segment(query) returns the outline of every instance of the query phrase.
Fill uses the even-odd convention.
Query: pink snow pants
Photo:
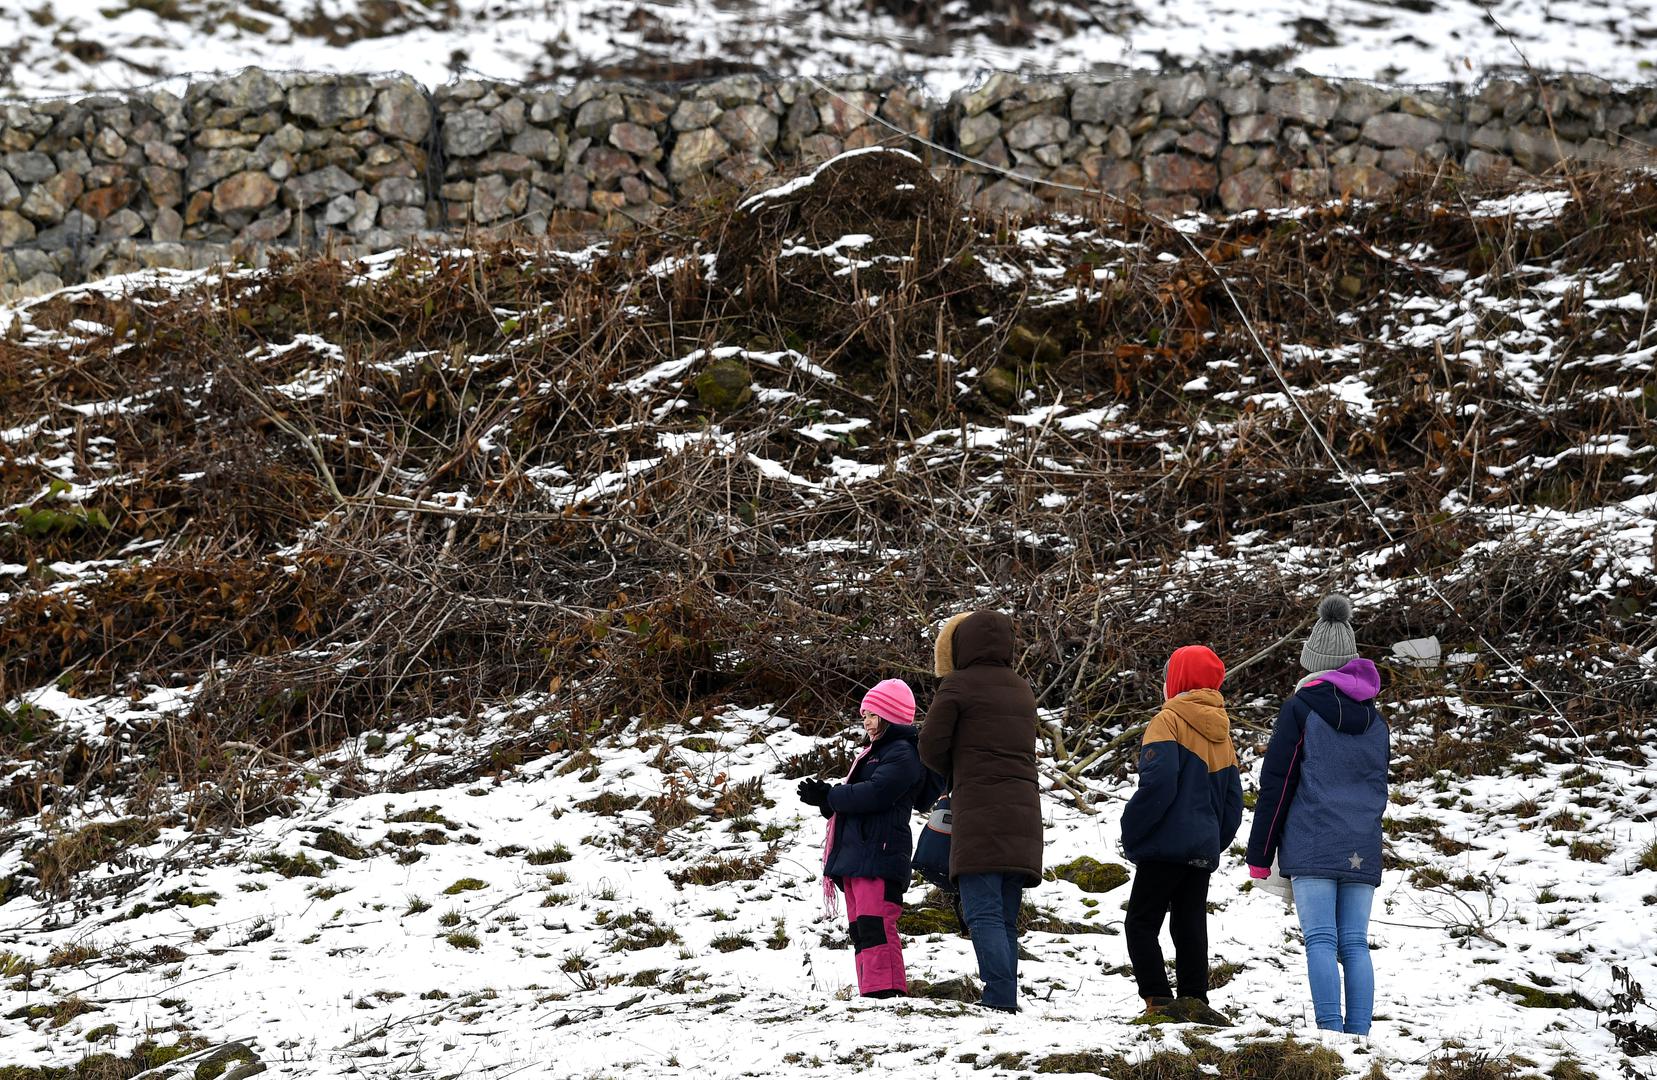
[[[844,879],[844,892],[860,995],[894,991],[907,995],[907,980],[897,924],[901,911],[901,886],[896,888],[881,879],[863,878]]]

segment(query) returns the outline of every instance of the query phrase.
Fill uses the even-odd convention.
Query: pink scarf
[[[837,918],[840,913],[835,881],[825,873],[832,853],[838,814],[833,814],[828,819],[822,859],[824,873],[822,886],[826,913],[832,918]],[[858,765],[876,745],[871,742],[859,752],[848,772],[845,783],[849,783]]]

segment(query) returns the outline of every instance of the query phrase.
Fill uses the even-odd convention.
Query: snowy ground
[[[0,907],[4,938],[28,958],[76,947],[90,958],[42,972],[35,990],[0,994],[3,1013],[76,995],[103,1004],[62,1024],[7,1022],[6,1064],[68,1064],[86,1052],[188,1034],[247,1042],[277,1075],[617,1076],[637,1068],[652,1076],[818,1076],[876,1067],[936,1078],[957,1075],[964,1055],[1001,1059],[996,1071],[1027,1072],[1049,1054],[1099,1051],[1140,1058],[1160,1046],[1179,1047],[1178,1029],[1130,1026],[1137,1004],[1119,932],[1126,888],[1091,896],[1068,882],[1045,882],[1029,899],[1058,918],[1100,928],[1101,934],[1028,933],[1021,980],[1026,1012],[1002,1019],[953,1002],[873,1003],[848,1000],[853,968],[840,925],[825,918],[815,875],[823,824],[798,804],[779,764],[814,745],[776,716],[746,712],[722,717],[716,733],[653,731],[641,748],[608,748],[588,768],[550,757],[504,783],[352,799],[315,798],[301,815],[252,829],[207,855],[182,832],[163,833],[147,853],[175,866],[123,900],[70,912],[19,900]],[[1381,1061],[1387,1078],[1413,1080],[1448,1046],[1525,1056],[1541,1071],[1574,1060],[1595,1076],[1615,1076],[1622,1056],[1592,1010],[1526,1007],[1488,982],[1500,979],[1606,1003],[1617,964],[1647,986],[1657,984],[1650,912],[1657,899],[1657,871],[1629,871],[1646,836],[1628,815],[1657,810],[1657,769],[1582,776],[1549,766],[1531,778],[1403,785],[1394,790],[1389,862],[1373,925],[1379,1017],[1372,1040],[1328,1038],[1356,1074]],[[1211,1035],[1221,1045],[1292,1034],[1314,1040],[1296,926],[1278,898],[1251,890],[1235,851],[1213,880],[1212,960],[1235,974],[1212,998],[1238,1025]],[[1087,815],[1051,792],[1046,800],[1050,864],[1085,855],[1114,862],[1125,786],[1097,785],[1101,812]],[[906,940],[911,975],[936,982],[971,970],[969,942],[946,933]],[[668,875],[714,858],[775,857],[757,880],[676,887]],[[682,792],[696,812],[684,825],[658,832],[647,809],[603,811],[589,800],[655,798]],[[739,784],[758,782],[756,806],[719,821],[713,807]],[[1611,844],[1602,862],[1573,860],[1565,842],[1589,833]],[[315,847],[324,828],[373,854],[333,859]],[[272,854],[314,860],[306,876],[284,877],[257,864]],[[409,750],[373,753],[354,746],[371,770],[394,769]],[[450,738],[440,722],[409,733],[411,744],[440,746]],[[133,962],[155,949],[176,950],[158,967]],[[1409,738],[1409,706],[1394,705],[1395,725]],[[1411,882],[1433,872],[1453,883],[1429,888]],[[1654,1076],[1649,1059],[1629,1075]]]
[[[1178,0],[1080,4],[1038,0],[1009,37],[1000,7],[960,1],[936,7],[937,23],[892,17],[905,6],[861,4],[854,0],[680,0],[677,4],[612,0],[434,0],[424,3],[269,0],[245,6],[219,0],[15,0],[0,9],[0,91],[29,96],[113,90],[189,74],[233,70],[243,66],[355,72],[405,71],[432,85],[467,71],[510,80],[562,78],[603,70],[674,76],[731,71],[732,56],[759,70],[821,74],[863,70],[912,72],[941,95],[992,71],[1076,72],[1108,65],[1150,66],[1197,61],[1244,61],[1298,67],[1322,74],[1419,82],[1465,81],[1492,68],[1560,69],[1637,82],[1651,77],[1651,42],[1657,39],[1657,6],[1647,0],[1620,3],[1446,0]]]

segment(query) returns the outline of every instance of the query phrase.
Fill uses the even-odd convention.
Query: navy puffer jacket
[[[918,790],[927,778],[916,748],[917,732],[913,725],[889,724],[882,736],[855,765],[846,783],[831,788],[828,807],[835,813],[833,841],[824,874],[832,879],[873,878],[906,885],[910,882],[912,845],[911,822]]]
[[[1221,855],[1240,828],[1243,810],[1240,776],[1223,699],[1218,690],[1198,688],[1169,699],[1155,717],[1143,737],[1139,768],[1139,785],[1124,811],[1121,827],[1124,852],[1133,863],[1164,862],[1210,871],[1217,869]]]
[[[1382,864],[1382,818],[1387,804],[1390,743],[1388,728],[1372,703],[1379,690],[1379,674],[1370,660],[1358,659],[1336,672],[1322,673],[1316,683],[1299,689],[1282,707],[1261,769],[1260,790],[1246,858],[1251,867],[1269,867],[1276,856],[1282,876],[1324,878],[1380,885]]]

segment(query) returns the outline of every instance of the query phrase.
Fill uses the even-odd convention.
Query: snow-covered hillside
[[[626,2],[618,0],[448,0],[345,2],[338,0],[261,0],[251,5],[208,0],[18,0],[0,9],[0,92],[34,95],[112,90],[176,76],[249,66],[348,72],[405,71],[432,85],[468,70],[507,80],[563,79],[598,73],[647,78],[678,78],[745,70],[823,74],[851,71],[910,72],[943,95],[993,70],[1070,73],[1110,65],[1151,66],[1197,62],[1242,62],[1303,68],[1321,74],[1422,82],[1466,81],[1490,69],[1534,66],[1639,82],[1650,77],[1651,43],[1657,39],[1657,7],[1647,0],[1620,3],[1450,0],[1177,0],[1078,4],[1057,0],[927,3],[845,0]]]
[[[1653,444],[1653,181],[1613,174],[1523,191],[1450,179],[1387,199],[1165,225],[1137,215],[977,221],[906,153],[850,153],[748,201],[679,212],[653,233],[576,252],[502,248],[112,278],[0,311],[0,1078],[283,1075],[818,1076],[895,1069],[911,1074],[1442,1080],[1651,1076],[1657,982],[1657,658]],[[1141,1025],[1123,946],[1118,819],[1168,651],[1201,639],[1225,656],[1243,766],[1251,777],[1317,595],[1339,585],[1357,598],[1359,643],[1383,664],[1396,752],[1385,878],[1373,928],[1381,1017],[1368,1043],[1313,1032],[1293,919],[1228,856],[1211,892],[1215,1000],[1234,1026]],[[922,997],[878,1004],[851,998],[852,957],[818,890],[822,820],[793,799],[798,778],[844,773],[855,695],[880,676],[903,675],[927,698],[930,635],[951,612],[982,603],[1011,610],[1022,626],[1021,663],[1046,709],[1042,770],[1051,880],[1031,893],[1022,1015],[992,1018],[969,1003],[970,946],[916,887],[905,947]],[[1394,642],[1435,635],[1444,649],[1428,666],[1393,655]]]

